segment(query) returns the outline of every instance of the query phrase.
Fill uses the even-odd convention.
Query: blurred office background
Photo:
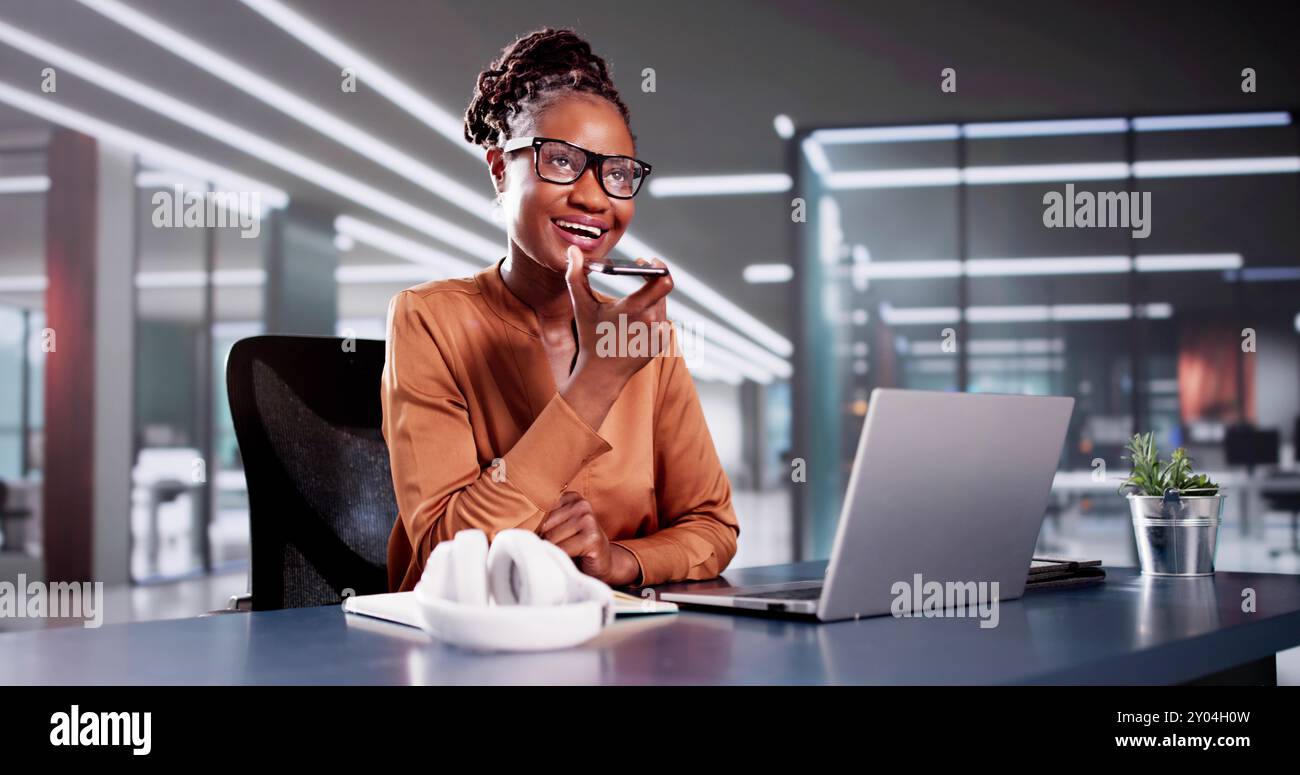
[[[262,332],[382,337],[387,300],[402,287],[483,267],[506,251],[481,154],[460,137],[460,119],[478,73],[512,38],[542,26],[575,26],[611,64],[653,176],[622,248],[669,261],[679,272],[675,302],[708,343],[693,368],[711,429],[734,488],[742,529],[737,566],[827,556],[857,433],[873,387],[1074,395],[1077,404],[1039,549],[1132,564],[1119,450],[1134,429],[1155,430],[1163,447],[1181,444],[1230,490],[1219,567],[1297,573],[1294,469],[1300,401],[1300,165],[1298,60],[1286,26],[1267,13],[1207,2],[1144,10],[1121,3],[609,3],[88,0],[0,1],[0,575],[105,580],[120,618],[195,614],[244,589],[249,554],[247,494],[226,400],[223,363],[233,341]],[[1151,192],[1150,237],[1134,240],[1128,228],[1044,228],[1042,196],[1072,181],[1079,190]],[[169,228],[156,224],[157,201],[177,190],[257,195],[258,228]],[[253,205],[236,199],[225,212],[234,222]]]

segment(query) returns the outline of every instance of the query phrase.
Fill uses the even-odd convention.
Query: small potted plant
[[[1160,460],[1153,433],[1134,435],[1126,447],[1130,454],[1123,458],[1131,461],[1132,469],[1119,491],[1127,491],[1142,574],[1162,576],[1206,576],[1214,573],[1218,529],[1221,523],[1224,498],[1219,486],[1209,480],[1207,475],[1194,473],[1191,459],[1183,448],[1175,449],[1167,463]]]

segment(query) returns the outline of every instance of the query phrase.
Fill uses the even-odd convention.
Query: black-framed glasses
[[[544,181],[559,184],[571,184],[577,181],[586,170],[594,165],[600,185],[608,196],[619,199],[631,199],[639,191],[644,180],[651,172],[651,165],[629,156],[599,154],[559,139],[531,136],[509,139],[502,150],[507,153],[527,148],[535,149],[535,173]]]

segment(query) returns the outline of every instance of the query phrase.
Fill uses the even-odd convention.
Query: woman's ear
[[[496,191],[498,195],[504,193],[505,187],[505,161],[503,152],[500,147],[492,146],[487,149],[485,156],[493,182]]]

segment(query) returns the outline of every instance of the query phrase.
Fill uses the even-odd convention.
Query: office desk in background
[[[1109,568],[1106,584],[1076,589],[1033,591],[1020,600],[1001,603],[998,627],[982,630],[976,618],[896,619],[888,616],[826,624],[699,612],[620,619],[591,642],[575,649],[537,654],[479,655],[442,645],[414,628],[348,615],[335,606],[108,626],[93,631],[76,627],[0,635],[0,684],[828,684],[1179,683],[1271,658],[1276,652],[1300,644],[1300,576],[1222,572],[1204,579],[1144,578],[1129,568]],[[743,584],[821,578],[825,561],[735,570],[700,585]],[[1257,611],[1242,612],[1242,591],[1255,590]]]

